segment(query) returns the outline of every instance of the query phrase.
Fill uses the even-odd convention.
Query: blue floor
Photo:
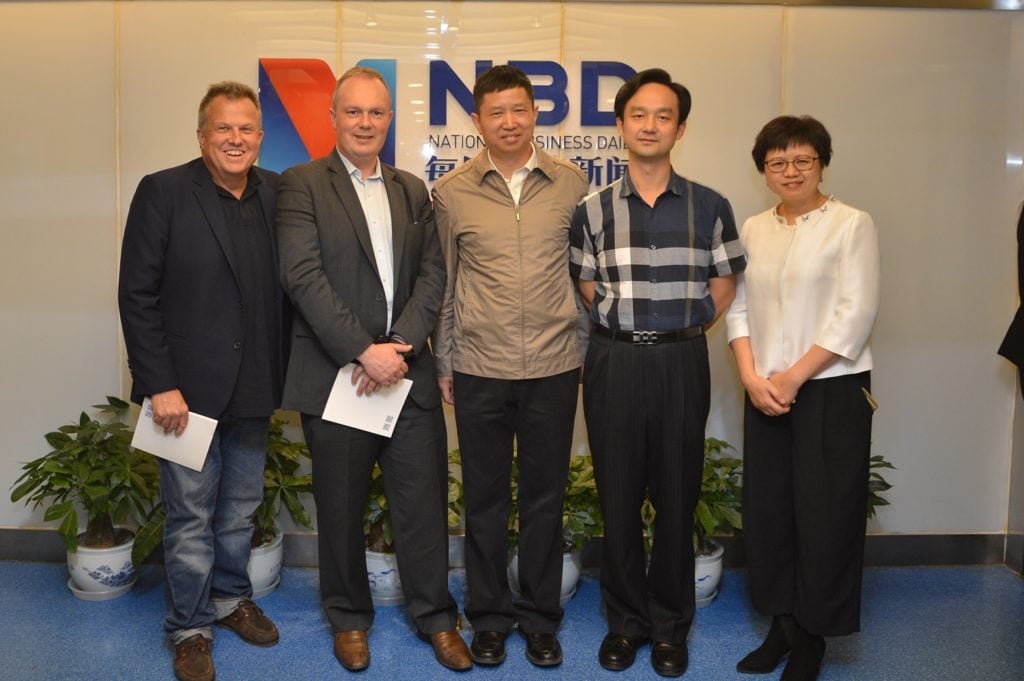
[[[1024,579],[1002,566],[944,568],[870,568],[865,571],[862,634],[829,641],[821,681],[1021,681],[1024,677]],[[170,650],[164,646],[161,626],[166,595],[160,567],[147,566],[131,594],[109,602],[85,602],[74,598],[65,585],[68,576],[63,565],[0,561],[0,680],[123,680],[172,679]],[[454,678],[519,679],[659,679],[649,667],[649,649],[643,649],[632,669],[619,673],[606,672],[597,665],[596,650],[606,630],[599,614],[599,588],[594,578],[585,577],[575,598],[567,604],[561,639],[565,653],[563,666],[541,670],[527,663],[521,638],[510,636],[507,662],[498,668],[479,668],[459,676],[436,665],[429,645],[414,637],[399,607],[379,608],[370,640],[372,664],[356,677],[362,681]],[[274,680],[341,678],[349,675],[333,658],[331,637],[319,613],[316,570],[286,567],[279,589],[259,602],[281,630],[281,643],[267,650],[243,644],[233,633],[218,628],[213,652],[219,681],[263,679]],[[777,679],[781,671],[754,678],[734,672],[735,662],[760,642],[768,622],[753,613],[748,603],[745,571],[726,571],[721,593],[713,603],[699,610],[689,641],[690,669],[683,678],[692,681]],[[453,571],[449,580],[456,600],[462,603],[463,572]]]

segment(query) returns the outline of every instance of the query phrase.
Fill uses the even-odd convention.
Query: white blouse
[[[837,361],[812,378],[818,379],[858,373],[873,368],[869,340],[879,303],[880,263],[877,231],[869,214],[830,198],[822,207],[796,219],[796,225],[790,225],[772,209],[747,219],[739,234],[749,263],[739,278],[735,299],[726,316],[728,341],[749,336],[757,375],[767,377],[791,367],[815,344],[840,356]]]

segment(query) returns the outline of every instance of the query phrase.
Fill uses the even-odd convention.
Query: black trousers
[[[658,345],[635,345],[592,334],[584,371],[584,407],[604,521],[601,572],[601,586],[606,608],[609,632],[684,645],[695,612],[694,555],[692,543],[693,514],[699,495],[703,467],[704,435],[710,403],[710,375],[705,337]],[[645,570],[640,510],[647,491],[656,510],[655,534],[649,568]]]
[[[773,417],[762,414],[746,399],[744,425],[744,535],[751,594],[755,609],[766,615],[793,614],[799,623],[811,633],[828,636],[845,635],[859,630],[872,412],[861,388],[870,389],[870,372],[809,381],[800,390],[789,414]]]
[[[447,588],[447,477],[446,432],[441,407],[422,410],[411,400],[407,400],[391,438],[385,438],[306,414],[302,415],[303,431],[312,456],[313,489],[317,512],[320,587],[322,608],[334,632],[369,629],[375,616],[367,578],[363,524],[370,478],[375,461],[380,464],[393,525],[396,553],[408,615],[419,633],[431,634],[455,628],[457,607]]]
[[[564,613],[559,603],[562,560],[562,508],[578,393],[579,371],[575,369],[555,376],[514,381],[454,373],[455,415],[460,446],[466,515],[465,559],[468,597],[464,612],[476,631],[508,632],[518,622],[521,632],[550,633],[557,631]],[[523,596],[513,604],[507,577],[511,469],[515,439],[519,477],[519,580]]]

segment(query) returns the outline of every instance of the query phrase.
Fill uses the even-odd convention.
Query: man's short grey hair
[[[208,115],[210,103],[217,97],[222,96],[232,101],[242,99],[248,99],[253,102],[257,110],[258,118],[262,128],[261,110],[257,94],[249,85],[235,81],[226,80],[210,85],[199,105],[198,114],[198,128],[204,128]]]
[[[337,81],[332,94],[332,110],[336,112],[338,93],[343,83],[347,80],[354,77],[362,77],[375,79],[382,83],[388,92],[389,110],[391,106],[391,94],[386,82],[381,73],[374,69],[368,67],[356,66],[345,71]]]

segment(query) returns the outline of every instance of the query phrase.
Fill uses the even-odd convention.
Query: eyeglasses
[[[785,171],[787,167],[791,164],[799,171],[805,171],[809,170],[813,167],[815,162],[819,157],[800,156],[790,161],[779,158],[765,162],[765,168],[772,173],[781,173]]]

